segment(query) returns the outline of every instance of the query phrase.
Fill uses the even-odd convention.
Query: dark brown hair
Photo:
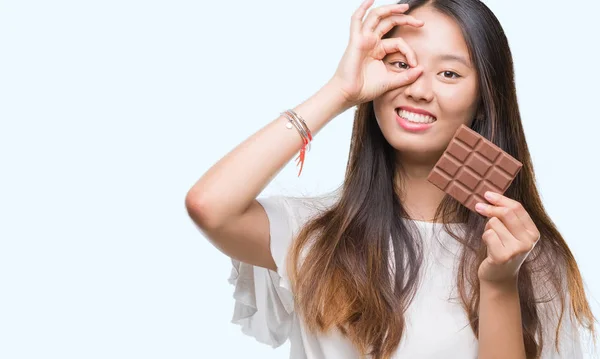
[[[402,172],[395,160],[395,151],[385,139],[375,119],[372,101],[360,105],[355,114],[348,164],[339,199],[331,207],[308,222],[299,233],[289,253],[288,270],[295,294],[297,308],[310,331],[321,332],[336,328],[349,338],[361,353],[371,355],[376,359],[390,358],[398,347],[405,328],[404,313],[416,293],[423,254],[418,232],[409,221],[402,221],[400,217],[408,217],[401,202],[397,181]],[[425,4],[455,20],[461,28],[479,77],[480,111],[485,117],[473,122],[470,127],[524,163],[522,169],[504,195],[521,202],[541,232],[541,239],[520,269],[518,280],[525,348],[528,358],[539,358],[543,344],[542,330],[543,316],[537,304],[550,301],[558,301],[560,314],[567,307],[581,325],[594,334],[594,318],[587,300],[580,272],[570,249],[543,207],[538,190],[518,108],[511,51],[499,21],[480,0],[417,0],[408,2],[411,11]],[[477,270],[486,255],[486,248],[481,239],[486,219],[471,212],[447,195],[436,211],[436,219],[444,223],[444,227],[462,246],[457,276],[458,292],[474,333],[478,335],[479,284]],[[452,219],[464,223],[465,233],[455,234],[448,224]],[[391,270],[389,257],[394,254],[395,270]],[[558,327],[553,329],[558,334],[562,318],[561,314]]]

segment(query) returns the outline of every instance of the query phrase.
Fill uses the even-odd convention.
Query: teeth
[[[436,120],[434,118],[430,116],[413,113],[405,110],[401,109],[397,111],[399,116],[404,118],[410,122],[421,123],[432,123]]]

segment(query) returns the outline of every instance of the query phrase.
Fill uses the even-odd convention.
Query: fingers
[[[482,238],[487,247],[488,251],[488,256],[496,263],[505,263],[508,256],[508,251],[500,239],[496,232],[492,229],[488,229],[483,233]]]
[[[486,230],[492,229],[498,236],[505,247],[508,247],[512,245],[511,241],[517,241],[517,240],[506,227],[500,219],[496,217],[491,217],[486,225]]]
[[[365,0],[354,13],[351,18],[351,31],[354,35],[355,34],[359,33],[362,27],[362,22],[363,18],[367,11],[369,7],[373,4],[374,0]]]
[[[400,73],[395,73],[390,80],[389,85],[387,91],[406,86],[411,83],[415,81],[421,74],[423,72],[423,68],[419,66],[409,69]]]
[[[408,85],[416,80],[424,70],[421,66],[417,66],[416,55],[410,46],[400,37],[395,38],[383,39],[380,43],[380,47],[376,51],[376,59],[381,60],[388,54],[398,52],[402,53],[407,59],[411,66],[416,66],[401,72],[394,72],[390,75],[390,79],[387,87],[387,91]]]
[[[489,191],[485,195],[486,199],[496,206],[500,206],[510,208],[522,222],[525,228],[535,236],[533,237],[539,238],[539,233],[536,226],[531,218],[520,202],[516,201],[498,193]]]
[[[527,231],[522,222],[510,208],[491,205],[483,205],[479,204],[475,207],[480,213],[488,217],[494,217],[499,218],[502,222],[515,237],[522,240],[526,238],[529,239],[530,235]]]
[[[493,230],[496,234],[504,246],[508,250],[504,253],[509,257],[509,259],[517,255],[529,252],[533,247],[534,244],[518,240],[508,229],[505,225],[500,219],[496,217],[491,217],[486,226],[486,231]]]
[[[493,205],[485,205],[477,204],[476,210],[483,215],[490,217],[496,217],[502,220],[502,221],[510,231],[518,240],[522,241],[535,243],[539,239],[540,235],[530,216],[520,203],[497,193],[492,192],[492,196],[486,195],[486,197]]]
[[[410,7],[406,4],[393,4],[379,7],[374,9],[370,11],[365,20],[362,27],[363,31],[368,32],[373,32],[381,20],[393,14],[402,14]]]
[[[417,65],[416,55],[412,48],[408,45],[404,39],[399,37],[386,39],[381,40],[380,44],[381,48],[377,51],[378,59],[381,60],[388,54],[399,52],[403,54],[407,59],[409,63],[413,67]]]
[[[403,25],[410,25],[416,27],[420,27],[424,25],[424,22],[413,17],[408,15],[391,15],[384,18],[378,23],[373,31],[377,36],[379,38],[381,38],[392,29],[396,26]]]

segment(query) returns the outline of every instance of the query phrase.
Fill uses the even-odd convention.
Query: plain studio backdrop
[[[184,205],[185,194],[198,178],[228,151],[284,111],[304,101],[331,77],[347,44],[350,17],[361,1],[327,0],[202,1],[178,0],[32,1],[0,1],[0,359],[37,358],[287,358],[289,342],[275,350],[242,334],[238,326],[230,323],[234,304],[229,277],[232,263],[202,236],[188,217]],[[546,208],[568,242],[580,266],[596,316],[600,314],[600,281],[599,190],[600,119],[598,108],[600,73],[597,62],[600,6],[596,1],[521,1],[491,0],[486,2],[504,25],[514,56],[519,103],[539,185]],[[348,110],[325,127],[315,139],[300,179],[293,160],[261,194],[318,194],[337,187],[343,178],[348,152],[353,110]]]

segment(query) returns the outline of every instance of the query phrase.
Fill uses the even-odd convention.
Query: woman
[[[189,214],[215,246],[232,258],[236,305],[233,321],[240,324],[244,332],[275,347],[291,339],[291,358],[436,358],[582,358],[578,327],[594,332],[594,322],[578,268],[568,247],[541,204],[517,104],[512,59],[509,46],[498,20],[484,4],[476,0],[419,0],[379,7],[366,14],[373,1],[366,0],[352,16],[349,44],[332,79],[313,96],[261,129],[213,166],[190,190],[185,201]],[[426,178],[458,128],[464,123],[522,162],[523,168],[504,195],[490,193],[489,205],[472,212],[428,182]],[[256,197],[299,149],[304,147],[320,129],[339,114],[357,104],[350,153],[345,180],[339,191],[324,198]]]

